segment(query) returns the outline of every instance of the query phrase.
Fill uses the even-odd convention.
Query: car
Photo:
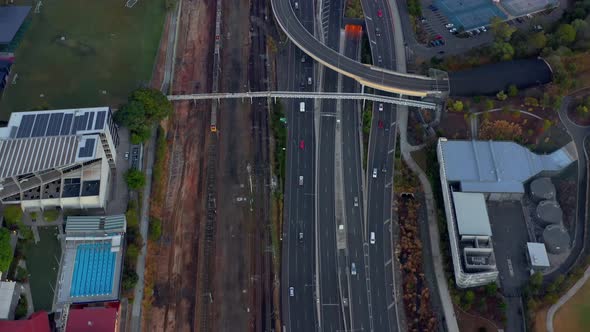
[[[480,30],[476,28],[476,29],[473,30],[475,34],[479,35],[481,32]]]
[[[125,160],[128,160],[129,158],[129,152],[125,152],[124,157]]]
[[[356,267],[355,263],[352,263],[351,268],[351,275],[355,275],[357,274]]]
[[[295,2],[294,5],[295,9],[299,9],[299,7],[298,2]]]
[[[303,242],[303,232],[300,232],[298,236],[299,242]]]
[[[354,206],[357,207],[358,207],[358,197],[355,196],[354,199]]]
[[[370,234],[370,244],[375,244],[375,234],[376,233],[372,232]]]
[[[485,26],[481,26],[483,27],[480,27],[480,29],[482,32],[486,32],[487,30]]]
[[[448,30],[450,31],[449,32],[453,34],[456,34],[457,32],[457,28],[452,28]]]
[[[445,51],[442,51],[442,50],[438,52],[438,54],[442,54],[440,55],[445,54]]]
[[[382,129],[383,127],[383,122],[384,121],[380,120],[378,122],[378,128]]]
[[[374,168],[373,171],[372,177],[375,178],[377,178],[377,168]]]
[[[307,81],[308,85],[312,85],[312,78],[310,77],[308,77]]]
[[[428,6],[429,9],[434,12],[438,11],[438,8],[435,6],[431,4],[431,5]]]
[[[469,36],[473,36],[473,32],[471,31],[467,31],[467,33]]]
[[[427,21],[425,17],[420,17],[419,20],[423,23],[425,23]]]
[[[524,21],[521,17],[517,17],[519,18],[516,18],[516,21],[519,23],[523,23]]]
[[[383,14],[381,9],[378,9],[377,14],[378,17],[382,17],[383,15]]]
[[[301,62],[304,63],[305,62],[305,58],[304,54],[301,58]]]
[[[302,186],[303,184],[303,179],[304,179],[302,175],[300,175],[299,178],[299,185]]]
[[[448,28],[453,28],[454,26],[454,24],[453,23],[449,23],[445,25],[445,28],[450,29]]]
[[[382,63],[382,58],[379,54],[378,59],[378,63]]]
[[[378,27],[375,29],[375,33],[377,37],[380,37],[381,35],[380,29]]]
[[[300,149],[304,149],[305,148],[305,144],[303,140],[302,139],[299,143],[299,147]]]
[[[289,290],[290,297],[293,297],[294,295],[294,287],[290,287]]]
[[[382,103],[380,103],[378,107],[378,109],[379,111],[383,111],[384,107]]]
[[[439,45],[444,45],[445,43],[444,39],[442,39],[438,41],[439,43]]]
[[[440,40],[444,38],[440,35],[436,35],[434,39],[436,40]]]
[[[300,102],[300,112],[305,112],[305,102]]]

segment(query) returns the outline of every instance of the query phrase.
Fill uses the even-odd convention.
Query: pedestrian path
[[[548,332],[554,332],[553,323],[556,312],[569,300],[574,296],[579,289],[583,286],[590,276],[590,267],[588,267],[581,278],[575,283],[573,287],[569,289],[567,293],[562,296],[556,303],[549,308],[548,313],[546,319],[546,328]]]

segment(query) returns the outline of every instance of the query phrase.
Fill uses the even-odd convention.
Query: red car
[[[435,38],[435,40],[440,40],[444,38],[440,35],[437,35]]]
[[[303,140],[301,140],[299,144],[299,148],[302,149],[304,149],[305,145]]]
[[[383,128],[383,124],[382,120],[379,120],[378,122],[378,126],[381,130]]]
[[[383,13],[382,15],[382,11],[380,8],[377,12],[378,17],[382,17]]]

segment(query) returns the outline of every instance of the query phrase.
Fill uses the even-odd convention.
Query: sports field
[[[165,13],[164,0],[139,1],[133,8],[126,8],[124,0],[81,1],[77,0],[54,0],[44,1],[38,14],[31,10],[32,22],[16,52],[16,60],[10,80],[17,74],[16,84],[8,83],[3,99],[0,103],[0,119],[7,119],[11,112],[29,110],[35,108],[67,108],[104,105],[115,106],[124,101],[131,90],[149,81],[164,23]]]
[[[560,308],[555,315],[554,320],[554,331],[580,332],[588,331],[590,324],[590,301],[588,300],[590,297],[590,279],[577,291],[575,295]]]

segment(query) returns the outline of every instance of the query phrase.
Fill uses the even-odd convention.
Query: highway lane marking
[[[395,302],[392,302],[392,303],[388,305],[388,310],[390,310],[395,304]]]
[[[377,45],[376,41],[372,40],[371,41],[372,43],[376,45]]]
[[[372,18],[371,17],[365,16],[366,19],[372,21]]]
[[[385,187],[386,188],[390,187],[392,184],[392,182],[390,182],[386,184]]]
[[[390,150],[389,149],[388,154],[391,154],[395,152],[395,148]]]
[[[386,267],[392,263],[392,260],[390,259],[385,263],[385,267]]]
[[[326,113],[322,112],[320,116],[325,117],[336,117],[336,114],[334,113]]]
[[[384,221],[384,225],[387,225],[390,221],[390,219],[387,219]]]

